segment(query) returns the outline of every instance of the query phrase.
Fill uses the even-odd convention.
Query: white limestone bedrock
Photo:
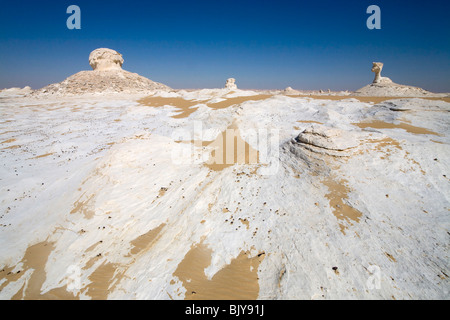
[[[444,102],[419,99],[402,99],[375,106],[355,100],[333,101],[279,96],[261,101],[251,102],[216,111],[203,104],[185,120],[172,118],[173,107],[150,108],[126,97],[119,98],[33,100],[28,98],[2,99],[0,103],[2,142],[12,139],[17,141],[2,144],[2,149],[15,144],[22,147],[1,150],[0,191],[1,228],[0,267],[17,265],[15,272],[22,270],[19,263],[28,247],[44,240],[55,244],[45,267],[45,280],[42,291],[63,286],[66,282],[68,268],[73,265],[80,266],[82,287],[90,283],[89,278],[96,269],[108,263],[120,265],[126,272],[111,288],[108,298],[183,299],[183,284],[172,274],[191,247],[201,242],[213,250],[211,264],[203,271],[210,278],[244,250],[249,250],[252,256],[264,251],[265,257],[258,269],[260,299],[321,299],[372,298],[393,299],[444,298],[448,297],[448,263],[449,201],[448,164],[450,160],[448,126],[450,105]],[[193,121],[202,121],[203,130],[214,129],[218,134],[234,122],[239,127],[242,137],[251,143],[250,135],[259,130],[279,130],[280,166],[275,175],[262,176],[251,167],[239,165],[211,173],[207,167],[189,162],[192,145],[176,142],[172,136],[175,127],[193,132]],[[348,226],[344,236],[326,196],[330,191],[321,181],[328,178],[344,183],[349,191],[345,203],[362,212],[361,220]],[[352,146],[365,139],[357,148],[361,151],[347,158],[329,157],[318,166],[321,154],[305,159],[301,149],[295,154],[287,146],[301,133],[327,152]],[[352,123],[373,120],[397,123],[401,121],[437,132],[440,136],[415,134],[399,129],[360,129]],[[131,257],[131,241],[164,223],[165,227],[151,248]],[[171,92],[169,96],[197,100],[226,98],[222,89]],[[23,287],[33,270],[28,270],[20,279],[5,286],[0,293],[0,298],[9,299]],[[82,212],[70,213],[79,199],[86,202],[87,210],[93,212],[92,218],[86,218]],[[173,164],[171,152],[174,147],[186,147],[179,164]],[[371,289],[366,285],[372,276],[379,276],[380,287]],[[394,145],[381,146],[375,143],[387,138],[397,141],[399,148]],[[320,121],[324,125],[311,129],[307,121]],[[395,106],[412,110],[403,112],[394,111]],[[239,222],[239,218],[247,219],[249,228]],[[168,188],[163,196],[158,196],[162,186]],[[379,274],[374,274],[371,266],[379,267]],[[80,298],[91,298],[84,290]],[[337,142],[349,133],[348,141]],[[31,158],[48,153],[54,154],[41,158]],[[209,152],[198,146],[195,152]],[[255,92],[239,92],[249,96]],[[236,223],[229,224],[231,215]]]
[[[298,135],[296,139],[297,141],[312,145],[318,147],[326,149],[342,151],[348,149],[357,147],[361,143],[357,138],[355,133],[335,128],[332,128],[321,125],[314,124],[307,128]]]

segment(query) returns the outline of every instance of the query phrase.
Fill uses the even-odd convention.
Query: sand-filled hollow
[[[228,98],[222,101],[218,102],[210,102],[210,100],[188,100],[181,97],[169,97],[149,96],[137,101],[142,105],[154,107],[173,106],[177,108],[178,113],[172,116],[172,118],[179,119],[185,118],[187,117],[198,109],[197,105],[204,104],[213,109],[222,109],[227,108],[234,105],[238,105],[243,103],[247,101],[255,101],[264,100],[273,96],[271,95],[255,95],[251,96],[243,96]]]
[[[355,125],[362,129],[366,128],[383,129],[402,129],[410,133],[417,134],[424,134],[435,135],[439,136],[439,134],[425,128],[415,126],[402,122],[398,124],[390,123],[384,121],[378,120],[374,120],[369,122],[353,123]]]
[[[342,221],[346,221],[351,224],[359,222],[362,215],[360,211],[349,205],[344,202],[348,198],[348,194],[350,191],[346,185],[347,181],[344,180],[337,182],[331,178],[329,178],[323,181],[324,185],[326,185],[329,191],[325,196],[328,199],[334,215],[339,221],[339,225],[342,233],[344,234],[347,227]]]
[[[264,254],[259,254],[251,258],[249,251],[243,251],[227,265],[220,270],[210,279],[207,278],[203,270],[211,264],[211,256],[212,250],[203,244],[197,244],[188,252],[178,266],[173,275],[182,281],[183,285],[186,289],[185,300],[254,300],[258,298],[259,289],[258,278],[258,266],[264,258]]]

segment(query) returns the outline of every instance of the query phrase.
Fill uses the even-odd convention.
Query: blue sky
[[[88,63],[89,52],[100,47],[112,48],[123,54],[125,60],[123,68],[175,88],[222,88],[227,78],[234,77],[239,88],[268,89],[283,89],[288,86],[298,89],[310,89],[355,90],[371,82],[374,76],[370,71],[372,61],[384,61],[383,76],[390,77],[394,82],[417,86],[436,92],[450,92],[450,1],[357,0],[289,1],[212,0],[204,1],[185,0],[181,1],[86,1],[82,0],[60,1],[2,1],[0,7],[0,88],[29,85],[33,88],[39,88],[51,83],[59,82],[78,71],[91,69]],[[373,3],[381,8],[381,30],[370,30],[366,27],[367,7]],[[67,7],[74,4],[81,8],[81,30],[70,30],[66,28]]]

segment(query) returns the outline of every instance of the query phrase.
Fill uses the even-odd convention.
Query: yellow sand
[[[348,198],[349,190],[346,185],[348,181],[344,180],[337,182],[331,178],[327,178],[322,182],[329,188],[329,192],[324,196],[329,200],[333,213],[337,219],[342,221],[346,221],[352,224],[351,222],[359,222],[362,215],[362,213],[356,209],[346,204],[345,204],[343,200]],[[347,227],[343,223],[339,223],[341,231],[344,235]]]
[[[168,105],[176,107],[179,113],[171,117],[174,118],[179,119],[188,117],[191,113],[195,112],[199,108],[193,106],[200,104],[205,104],[209,107],[215,109],[221,109],[229,107],[233,105],[240,104],[246,101],[254,101],[263,100],[271,97],[273,95],[256,95],[254,96],[249,96],[229,98],[221,102],[213,103],[207,102],[210,100],[187,100],[180,97],[171,98],[159,97],[152,96],[146,97],[138,101],[140,103],[147,106],[155,107],[159,107],[163,106]]]
[[[255,95],[253,96],[243,96],[231,98],[229,98],[223,101],[215,103],[208,103],[207,105],[212,108],[215,109],[221,109],[226,108],[233,105],[240,104],[241,104],[247,101],[255,101],[264,100],[269,98],[273,96],[271,95]]]
[[[172,117],[175,118],[183,118],[188,117],[192,113],[198,109],[196,108],[190,108],[199,104],[206,102],[204,101],[200,101],[188,100],[178,97],[172,98],[158,97],[150,96],[142,99],[137,102],[147,106],[155,107],[159,107],[167,105],[173,106],[177,108],[180,113]]]
[[[220,171],[235,164],[257,164],[259,161],[259,156],[258,151],[252,148],[246,141],[242,139],[239,130],[235,125],[231,125],[223,132],[218,135],[215,140],[206,145],[215,149],[211,152],[210,160],[206,164],[207,167],[214,171]]]
[[[41,295],[41,288],[46,279],[45,265],[51,252],[54,248],[54,244],[44,241],[29,247],[26,252],[21,262],[23,265],[23,269],[18,273],[12,273],[13,268],[5,268],[0,274],[0,280],[7,279],[0,287],[1,291],[7,284],[18,280],[28,271],[32,270],[32,273],[30,277],[16,294],[11,298],[14,300],[18,300],[22,299],[29,300],[72,299],[79,298],[66,290],[66,285],[59,288],[53,289]]]
[[[173,275],[182,281],[183,285],[186,289],[185,300],[254,300],[258,298],[259,290],[258,276],[257,272],[259,265],[264,257],[263,253],[254,257],[250,257],[250,253],[242,251],[237,258],[233,259],[230,264],[218,271],[209,281],[203,270],[210,265],[212,250],[203,244],[199,244],[192,247],[178,266]]]
[[[361,128],[387,129],[394,129],[398,128],[403,129],[408,132],[415,134],[426,134],[435,135],[439,136],[440,135],[430,130],[420,127],[413,126],[409,124],[402,122],[398,123],[400,124],[395,124],[386,122],[379,120],[375,120],[370,122],[354,123],[353,124]]]

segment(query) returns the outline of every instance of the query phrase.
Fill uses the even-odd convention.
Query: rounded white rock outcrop
[[[347,157],[352,155],[359,149],[363,136],[361,133],[354,131],[349,131],[327,126],[314,124],[304,130],[296,137],[292,141],[292,142],[296,149],[307,150],[321,157],[324,155],[335,157]]]
[[[308,144],[313,146],[330,150],[342,151],[357,147],[360,143],[360,142],[355,133],[343,130],[336,128],[332,128],[320,125],[313,125],[307,128],[296,137],[296,141],[301,143]]]
[[[225,88],[228,89],[233,90],[237,89],[237,85],[235,83],[235,79],[233,78],[228,78],[226,81]]]
[[[89,56],[89,63],[93,70],[105,71],[106,70],[121,70],[124,60],[121,54],[114,50],[106,48],[100,48],[91,52]]]

